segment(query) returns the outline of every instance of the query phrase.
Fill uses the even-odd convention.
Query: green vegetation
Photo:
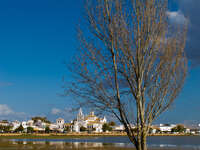
[[[103,132],[110,131],[112,131],[112,127],[110,127],[110,125],[106,123],[105,123],[102,128]]]
[[[33,133],[34,131],[35,130],[31,127],[27,127],[27,133]]]
[[[78,134],[74,135],[70,134],[29,134],[23,133],[25,134],[10,134],[5,136],[1,135],[0,137],[0,141],[2,139],[66,139],[81,138],[86,139],[84,138],[89,138],[93,139],[91,138],[102,137],[111,137],[128,136],[125,134],[120,134],[122,135],[118,134],[117,135],[115,134],[84,134],[82,135]],[[160,134],[156,135],[152,135],[155,136],[199,136],[199,135],[181,134],[183,135],[171,134],[172,135],[167,134],[165,134],[167,135],[163,134],[158,135]]]
[[[52,123],[45,117],[35,116],[37,117],[33,117],[31,118],[34,122],[34,123],[38,121],[38,120],[42,120],[40,121],[47,123]]]
[[[80,132],[88,131],[86,130],[88,129],[82,126],[80,128]]]
[[[50,128],[47,126],[45,129],[45,133],[50,133]]]
[[[65,132],[70,132],[70,126],[66,126],[64,129]]]
[[[110,123],[109,121],[109,126],[115,126],[117,124],[113,121],[111,121]]]
[[[23,126],[21,124],[16,130],[15,128],[15,132],[23,132],[24,130]]]
[[[176,127],[172,128],[172,132],[184,133],[183,132],[185,131],[185,127],[182,125],[177,125]]]
[[[8,123],[8,120],[3,120],[0,122],[7,123]]]
[[[7,133],[11,131],[12,126],[0,126],[0,131],[3,132]]]
[[[86,138],[90,139],[98,137],[113,137],[116,135],[103,135],[105,134],[99,135],[88,135],[90,134],[86,135],[66,135],[68,134],[64,135],[58,135],[54,134],[40,135],[29,134],[13,135],[11,134],[7,136],[0,136],[0,140],[3,139],[66,139],[81,138],[85,139]],[[115,136],[119,136],[121,135],[117,135]],[[122,135],[120,136],[124,136],[126,135]]]

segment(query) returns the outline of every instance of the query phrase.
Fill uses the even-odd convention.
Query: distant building
[[[16,121],[11,122],[12,129],[13,131],[18,128],[21,124],[21,122],[20,122],[16,120]]]
[[[124,125],[117,125],[119,126],[114,126],[113,130],[116,131],[121,132],[125,130]]]
[[[176,127],[176,125],[174,124],[160,124],[159,127],[160,131],[163,132],[171,132],[172,128]]]
[[[49,127],[51,131],[56,131],[58,128],[57,124],[50,124]]]
[[[7,120],[4,120],[0,121],[0,126],[10,126],[10,124]]]
[[[60,118],[59,117],[56,121],[56,123],[59,129],[63,129],[64,127],[65,122],[64,119]]]
[[[27,129],[28,126],[26,121],[24,121],[20,124],[22,125],[24,129]]]
[[[103,124],[105,124],[107,121],[105,117],[103,118],[99,118],[93,113],[95,112],[90,112],[90,114],[86,116],[84,116],[84,115],[81,108],[80,109],[78,115],[77,113],[77,118],[71,122],[72,124],[72,130],[75,132],[80,132],[80,128],[83,127],[87,129],[88,131],[99,132],[103,132],[102,128]]]
[[[28,122],[27,120],[27,125],[29,126],[33,126],[34,125],[34,121],[33,120],[29,120]]]
[[[190,130],[192,129],[186,128],[185,130],[185,134],[186,133],[188,134],[192,132]]]
[[[65,123],[64,119],[60,118],[59,117],[56,121],[56,123],[58,131],[63,132],[65,127]]]
[[[65,127],[65,123],[64,119],[60,118],[59,117],[56,121],[56,123],[52,123],[48,125],[51,131],[62,132],[63,132]]]

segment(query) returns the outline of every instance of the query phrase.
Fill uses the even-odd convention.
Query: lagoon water
[[[53,149],[57,150],[72,149],[80,149],[78,150],[85,149],[99,149],[103,150],[109,147],[113,150],[118,148],[123,149],[128,149],[133,148],[133,146],[129,141],[127,137],[94,137],[90,138],[83,138],[61,139],[1,139],[0,142],[0,150],[7,150],[30,149],[34,150],[38,149],[45,150]],[[185,149],[186,150],[200,150],[200,136],[155,136],[151,137],[148,137],[148,146],[150,149],[154,149],[179,150]]]

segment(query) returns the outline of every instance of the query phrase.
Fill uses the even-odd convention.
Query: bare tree
[[[147,150],[146,139],[150,127],[153,121],[163,112],[167,110],[174,101],[183,86],[187,70],[187,60],[184,51],[186,35],[186,25],[177,25],[171,26],[169,22],[167,14],[168,8],[168,4],[167,0],[87,0],[86,7],[85,24],[81,24],[78,34],[80,48],[72,64],[70,64],[74,79],[71,84],[65,84],[65,92],[72,94],[79,98],[79,102],[84,106],[95,108],[99,111],[107,112],[113,114],[124,126],[130,140],[135,146],[137,150]],[[136,128],[136,133],[132,129],[133,123]]]

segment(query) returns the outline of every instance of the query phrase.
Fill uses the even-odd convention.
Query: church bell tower
[[[77,116],[77,121],[83,121],[84,119],[84,115],[81,108],[80,107],[79,112]]]

